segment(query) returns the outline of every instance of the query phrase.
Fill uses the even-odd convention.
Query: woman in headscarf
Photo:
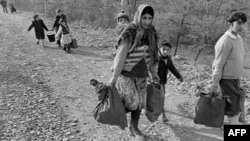
[[[111,79],[109,83],[111,85],[116,85],[119,93],[125,105],[127,112],[131,112],[131,120],[129,129],[132,134],[142,140],[144,140],[144,137],[142,133],[138,128],[138,123],[141,113],[141,109],[145,109],[147,88],[147,80],[149,76],[153,81],[159,81],[159,78],[157,74],[158,53],[157,42],[157,36],[156,31],[152,23],[154,16],[154,11],[152,7],[148,5],[143,4],[139,6],[137,11],[134,17],[134,21],[127,26],[122,32],[120,36],[120,41],[118,46],[117,53],[114,60],[112,68],[113,74]]]

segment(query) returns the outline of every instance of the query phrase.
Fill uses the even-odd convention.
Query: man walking
[[[4,14],[5,13],[8,13],[7,6],[7,1],[6,0],[2,0],[1,2],[3,9]]]

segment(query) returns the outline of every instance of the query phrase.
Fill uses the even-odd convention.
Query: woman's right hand
[[[210,91],[207,93],[211,96],[215,96],[219,95],[219,93],[218,86],[211,86]]]

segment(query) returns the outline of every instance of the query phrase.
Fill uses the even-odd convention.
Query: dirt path
[[[0,16],[0,80],[0,91],[0,140],[32,140],[32,135],[39,129],[29,129],[29,134],[18,134],[23,129],[14,127],[14,122],[19,118],[25,117],[30,114],[30,118],[36,115],[36,110],[32,113],[19,113],[18,107],[23,107],[19,104],[25,104],[20,98],[27,98],[26,93],[29,93],[35,97],[43,96],[48,99],[48,105],[39,118],[30,120],[39,124],[41,120],[50,120],[45,118],[41,119],[46,114],[46,110],[51,113],[52,117],[47,118],[56,119],[55,125],[58,131],[51,130],[43,136],[47,140],[72,140],[101,141],[134,140],[129,134],[128,128],[124,132],[116,127],[101,125],[94,121],[92,114],[92,110],[97,103],[97,98],[89,84],[89,80],[93,78],[106,83],[110,77],[110,72],[111,60],[101,51],[93,48],[80,46],[80,48],[75,50],[71,54],[66,54],[54,44],[46,42],[47,47],[43,48],[35,44],[34,35],[33,31],[27,34],[27,29],[31,20],[31,13],[19,13],[14,15],[1,13]],[[223,131],[219,129],[208,128],[203,126],[194,125],[192,119],[181,113],[176,105],[185,101],[185,96],[181,96],[176,93],[169,87],[169,93],[166,98],[167,102],[166,107],[168,111],[167,114],[170,120],[169,124],[162,124],[160,121],[153,124],[148,122],[142,114],[140,127],[147,136],[149,141],[216,141],[223,140]],[[24,119],[23,123],[19,123],[25,128],[29,127],[28,121]],[[75,124],[66,125],[67,121],[76,121]],[[43,18],[49,27],[52,27],[49,21]],[[38,104],[33,110],[39,108],[39,101],[32,101]],[[39,127],[44,125],[34,124]],[[11,101],[10,95],[14,96]],[[8,106],[11,110],[8,112]],[[74,126],[74,130],[71,126]]]

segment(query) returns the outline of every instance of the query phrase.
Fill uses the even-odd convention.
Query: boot
[[[165,114],[165,111],[163,111],[162,114],[162,122],[165,123],[169,122],[169,121]]]
[[[245,118],[245,112],[243,111],[240,113],[239,122],[243,124],[247,124],[247,122]]]
[[[71,49],[70,50],[70,45],[67,45],[67,53],[70,53]]]
[[[57,40],[58,47],[62,47],[61,46],[60,40]]]
[[[135,119],[131,118],[130,126],[129,129],[133,137],[134,135],[136,137],[136,141],[145,141],[145,138],[142,132],[138,129],[138,125],[139,119]]]
[[[64,45],[63,49],[66,53],[66,45]]]

